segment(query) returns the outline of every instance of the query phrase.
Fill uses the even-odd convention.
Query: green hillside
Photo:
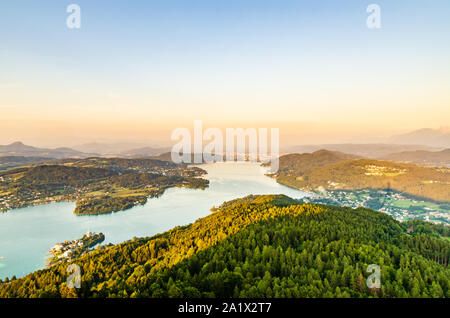
[[[69,289],[66,284],[68,263],[61,264],[0,285],[0,297],[450,297],[450,270],[447,265],[450,254],[450,242],[444,237],[449,233],[421,223],[418,231],[411,230],[411,224],[401,224],[385,214],[362,208],[354,210],[340,207],[297,204],[291,198],[279,196],[251,196],[222,205],[216,212],[187,226],[179,227],[151,238],[134,239],[114,246],[104,247],[73,261],[82,268],[81,289]],[[365,282],[370,273],[365,272],[369,264],[378,264],[381,269],[381,289],[368,289]]]
[[[319,150],[313,153],[291,154],[284,155],[279,158],[279,169],[278,173],[285,175],[291,175],[291,174],[300,176],[305,175],[312,171],[313,169],[329,164],[350,160],[361,159],[361,157],[336,151],[323,150]]]
[[[200,177],[207,172],[197,167],[189,167],[152,159],[91,158],[85,159],[66,159],[55,161],[49,164],[27,167],[22,167],[0,172],[0,211],[6,211],[26,206],[61,201],[77,201],[77,206],[74,212],[81,215],[108,213],[124,210],[146,202],[148,197],[160,196],[167,188],[174,187],[206,188],[210,182]]]
[[[321,189],[330,190],[355,190],[368,188],[373,189],[384,189],[388,188],[414,196],[442,202],[450,202],[450,169],[442,168],[423,167],[410,164],[369,159],[350,159],[339,153],[327,151],[320,151],[313,154],[293,154],[280,157],[280,168],[275,177],[278,182],[292,187],[310,191],[316,191]]]

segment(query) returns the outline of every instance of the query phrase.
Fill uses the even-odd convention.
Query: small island
[[[62,243],[58,243],[53,246],[49,252],[51,256],[47,262],[47,266],[52,266],[59,263],[66,261],[70,261],[75,258],[79,257],[89,252],[96,245],[104,241],[105,237],[103,233],[98,233],[98,234],[88,231],[82,238],[71,241],[67,240]]]

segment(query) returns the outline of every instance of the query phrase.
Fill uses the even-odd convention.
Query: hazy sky
[[[283,142],[290,144],[377,141],[391,134],[426,127],[436,128],[450,123],[450,0],[420,1],[347,1],[219,0],[106,1],[98,0],[42,1],[1,0],[0,8],[0,145],[19,140],[29,144],[44,146],[72,145],[90,141],[129,141],[149,142],[169,140],[171,131],[178,127],[192,128],[194,119],[202,119],[206,127],[279,127]],[[81,8],[81,30],[68,29],[66,25],[66,6],[76,2]],[[372,2],[381,6],[381,29],[368,29],[366,8]]]

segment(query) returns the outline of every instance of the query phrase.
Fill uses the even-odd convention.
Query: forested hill
[[[401,224],[385,214],[366,209],[353,209],[329,206],[301,205],[284,196],[256,196],[226,204],[210,215],[184,227],[179,227],[151,238],[134,239],[117,245],[99,249],[71,262],[80,265],[82,274],[80,289],[69,289],[66,284],[68,263],[61,264],[0,285],[0,297],[239,297],[450,297],[450,269],[447,264],[450,254],[450,242],[439,235],[444,232],[435,232],[432,225],[426,227],[429,234],[423,231],[424,225],[416,234],[409,224]],[[381,289],[367,289],[366,280],[370,273],[366,272],[368,264],[379,264],[381,268]]]
[[[297,154],[299,153],[283,155],[279,159],[279,174],[288,175],[294,174],[298,176],[305,175],[309,173],[314,169],[318,167],[343,161],[360,159],[363,158],[355,155],[342,153],[343,152],[324,150],[319,150],[312,153],[307,153]]]
[[[311,154],[296,154],[281,156],[279,171],[274,176],[279,183],[307,191],[336,190],[383,189],[388,188],[414,196],[441,202],[450,202],[450,169],[444,167],[440,168],[424,167],[411,164],[379,160],[350,158],[344,154],[324,150]]]
[[[204,189],[208,186],[209,181],[200,177],[207,172],[197,167],[191,167],[153,159],[138,159],[104,158],[93,157],[85,159],[64,159],[33,166],[20,167],[0,172],[0,211],[6,211],[16,208],[59,201],[77,201],[77,206],[74,212],[80,215],[108,213],[124,210],[146,202],[148,197],[154,197],[160,195],[168,188],[178,186]]]

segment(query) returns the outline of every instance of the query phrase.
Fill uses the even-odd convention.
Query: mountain
[[[83,158],[96,155],[97,154],[91,154],[85,153],[69,148],[59,148],[53,149],[41,148],[25,145],[21,142],[15,142],[9,145],[0,145],[0,156],[15,156],[34,157],[57,158],[55,159],[70,158]]]
[[[434,151],[442,149],[417,144],[413,145],[387,144],[321,144],[319,145],[302,145],[289,147],[283,150],[288,153],[311,153],[321,149],[326,149],[332,151],[336,151],[368,158],[376,158],[384,156],[393,153],[407,151],[423,150],[430,151]]]
[[[379,158],[383,160],[388,160],[402,162],[412,163],[420,165],[429,166],[439,166],[450,167],[450,149],[446,149],[444,150],[435,152],[425,151],[410,151],[397,153],[393,153],[386,156]]]
[[[347,160],[360,159],[361,157],[355,155],[342,153],[337,151],[321,150],[312,153],[294,154],[283,155],[279,159],[279,169],[278,174],[285,174],[289,175],[293,174],[298,175],[303,175],[309,172],[314,168],[329,164]]]
[[[323,205],[319,206],[296,203],[293,199],[280,195],[260,196],[251,196],[225,204],[215,212],[189,225],[176,228],[149,238],[136,238],[114,246],[103,246],[81,257],[30,274],[23,278],[0,282],[0,297],[76,297],[83,298],[132,297],[218,298],[243,297],[251,298],[292,297],[296,298],[345,297],[363,298],[374,297],[398,298],[411,297],[450,297],[450,269],[447,265],[450,255],[449,228],[424,222],[417,222],[403,224],[382,213],[362,208],[355,209]],[[80,267],[81,289],[67,288],[68,268],[72,263]],[[381,286],[370,286],[365,283],[374,271],[368,271],[370,263],[380,266]]]
[[[421,144],[435,147],[450,148],[450,127],[442,127],[438,129],[433,129],[427,128],[421,129],[404,134],[397,135],[390,138],[390,142],[394,143],[405,144]]]
[[[410,195],[442,202],[450,202],[450,169],[424,167],[411,164],[370,159],[361,159],[353,158],[348,155],[323,150],[312,154],[298,154],[281,156],[279,162],[279,171],[272,176],[280,183],[291,187],[309,191],[334,190],[357,190],[369,188],[374,189],[383,189],[390,188],[396,191],[405,193]]]

